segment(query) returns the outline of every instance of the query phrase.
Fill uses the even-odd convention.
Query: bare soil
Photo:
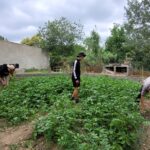
[[[30,138],[32,134],[33,129],[32,128],[32,123],[29,123],[15,127],[10,127],[6,129],[2,132],[0,132],[0,150],[8,150],[11,148],[8,148],[12,145],[15,145],[21,142]]]
[[[142,136],[141,137],[141,143],[140,150],[150,150],[150,125],[146,126],[148,125],[144,126],[143,127],[143,131],[144,131]]]
[[[142,128],[143,133],[141,133],[140,146],[140,150],[150,150],[150,100],[145,100],[144,103],[145,109],[144,107],[144,112],[142,112],[142,114],[144,117],[148,122],[148,124],[143,125]]]
[[[5,124],[7,126],[7,122],[3,121],[5,120],[0,120],[0,150],[58,150],[56,144],[52,143],[47,143],[47,141],[42,137],[35,141],[33,140],[32,136],[34,124],[34,122],[25,123],[25,124],[14,127],[7,127],[4,128]]]

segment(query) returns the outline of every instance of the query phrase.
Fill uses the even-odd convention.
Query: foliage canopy
[[[135,0],[128,0],[128,4],[126,8],[126,16],[127,20],[125,24],[125,28],[127,32],[128,38],[127,44],[130,48],[131,50],[132,64],[137,68],[141,68],[143,67],[148,70],[150,69],[149,63],[150,65],[150,58],[149,60],[150,54],[150,1],[148,0],[141,0],[143,1]]]

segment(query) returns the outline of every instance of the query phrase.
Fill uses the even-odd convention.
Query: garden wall
[[[49,67],[49,58],[47,53],[42,51],[42,49],[36,47],[24,45],[23,44],[19,44],[7,41],[0,41],[0,65],[3,64],[8,64],[19,63],[20,67],[20,69],[45,69]]]

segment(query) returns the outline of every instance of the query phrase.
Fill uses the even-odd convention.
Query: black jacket
[[[80,72],[81,74],[80,67],[80,60],[78,59],[77,58],[74,62],[73,66],[72,77],[72,78],[76,80],[80,80]]]
[[[0,77],[4,77],[9,75],[9,73],[8,69],[7,64],[2,64],[4,65],[0,65]]]

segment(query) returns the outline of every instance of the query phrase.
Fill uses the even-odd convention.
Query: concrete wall
[[[33,69],[31,68],[40,69],[44,69],[49,67],[49,59],[48,55],[39,48],[25,45],[21,44],[13,43],[14,42],[2,41],[0,39],[0,65],[6,63],[6,64],[19,63],[20,67],[20,69]]]

